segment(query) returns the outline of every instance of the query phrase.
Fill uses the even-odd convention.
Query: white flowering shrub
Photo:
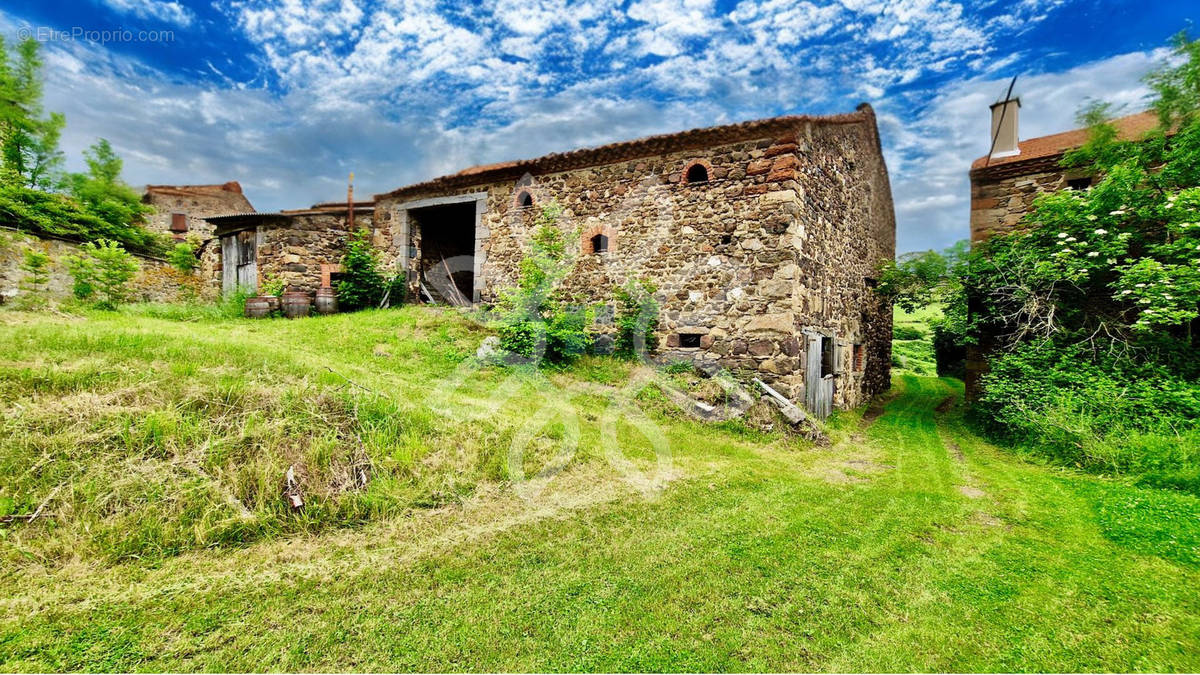
[[[1066,156],[1063,164],[1087,170],[1097,178],[1093,187],[1041,195],[1020,229],[977,246],[955,272],[970,306],[966,337],[987,347],[991,355],[977,417],[1004,435],[1025,441],[1073,464],[1120,470],[1170,470],[1193,476],[1189,487],[1200,495],[1200,44],[1180,35],[1175,43],[1178,60],[1147,78],[1157,97],[1160,126],[1141,139],[1119,140],[1103,106],[1095,106],[1083,114],[1092,129],[1087,144]],[[1166,438],[1169,442],[1140,442],[1147,438]]]

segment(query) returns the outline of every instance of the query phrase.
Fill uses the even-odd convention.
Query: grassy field
[[[673,409],[648,370],[597,358],[552,374],[477,367],[469,357],[485,334],[451,312],[414,308],[293,321],[217,320],[153,308],[79,317],[0,312],[0,403],[0,508],[22,517],[0,527],[0,670],[850,670],[1094,670],[1197,671],[1200,659],[1200,499],[1023,462],[968,433],[958,417],[958,382],[902,373],[882,410],[835,415],[828,448],[735,423],[701,423]],[[294,512],[284,501],[289,466],[306,507]]]
[[[932,344],[933,331],[929,320],[941,317],[941,308],[931,307],[921,308],[913,312],[908,312],[898,307],[894,308],[893,368],[899,373],[907,373],[919,375],[937,375],[937,367]]]

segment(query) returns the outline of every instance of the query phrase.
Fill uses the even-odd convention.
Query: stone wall
[[[220,215],[253,212],[253,207],[241,191],[241,186],[235,181],[223,185],[201,186],[147,186],[142,202],[154,207],[156,212],[148,218],[146,227],[153,231],[171,234],[181,240],[193,234],[205,239],[212,237],[214,227],[204,218]],[[176,212],[184,214],[187,227],[186,232],[172,232],[173,216]]]
[[[71,297],[73,281],[64,262],[68,256],[82,255],[80,244],[64,240],[44,238],[0,227],[0,301],[11,299],[22,293],[21,284],[27,274],[21,267],[27,249],[37,250],[49,255],[49,282],[42,291],[47,298],[64,299]],[[163,260],[135,255],[141,270],[131,283],[132,300],[141,301],[171,302],[189,299],[214,297],[199,273],[189,274],[178,271]]]
[[[890,385],[891,309],[873,293],[871,284],[880,263],[894,257],[894,220],[890,192],[872,114],[863,114],[853,123],[803,122],[778,134],[699,149],[685,149],[584,168],[462,186],[449,190],[377,196],[376,218],[381,238],[390,239],[393,258],[413,244],[419,249],[410,269],[420,267],[420,226],[407,220],[405,205],[458,195],[483,195],[477,231],[478,295],[486,303],[515,281],[519,261],[528,249],[528,235],[541,206],[554,202],[563,209],[559,223],[577,255],[564,288],[583,302],[611,302],[613,289],[632,277],[645,277],[657,284],[664,314],[660,342],[665,357],[757,375],[797,399],[803,395],[804,330],[833,334],[841,347],[835,401],[839,407],[854,406]],[[709,181],[688,184],[686,169],[697,162],[708,168]],[[609,237],[609,251],[594,254],[589,243],[596,233]],[[853,368],[854,345],[862,345],[861,371]],[[521,208],[523,190],[535,198],[532,208]],[[686,335],[699,335],[698,347],[688,347]]]
[[[1025,164],[1011,164],[998,166],[993,169],[978,169],[971,172],[971,201],[970,224],[971,239],[973,243],[984,241],[995,234],[1010,231],[1018,226],[1026,214],[1032,210],[1034,198],[1041,193],[1066,189],[1070,180],[1086,178],[1087,174],[1078,171],[1064,170],[1057,166],[1059,155],[1048,160],[1044,158]]]
[[[344,254],[346,239],[349,235],[345,214],[311,214],[291,216],[289,226],[265,227],[258,253],[258,265],[260,285],[272,279],[282,279],[286,285],[314,294],[321,284],[322,265],[338,266]],[[355,228],[373,229],[371,214],[355,214]]]

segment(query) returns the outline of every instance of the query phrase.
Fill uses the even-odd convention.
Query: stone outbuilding
[[[1014,98],[991,105],[993,148],[989,155],[975,159],[969,171],[971,187],[970,233],[972,242],[982,242],[994,234],[1012,230],[1032,208],[1033,200],[1038,194],[1066,189],[1085,189],[1091,186],[1094,176],[1082,169],[1065,169],[1059,165],[1067,151],[1080,147],[1088,140],[1088,130],[1083,128],[1025,140],[1019,140],[1019,120],[1020,98]],[[1158,117],[1152,110],[1114,119],[1112,123],[1121,138],[1127,140],[1140,138],[1158,125]]]
[[[206,219],[213,229],[215,241],[203,250],[202,263],[210,278],[220,285],[223,293],[240,288],[256,293],[261,283],[278,280],[291,287],[311,293],[336,281],[349,232],[350,209],[347,203],[319,203],[309,208],[266,213],[251,212],[216,216]],[[374,204],[367,202],[353,204],[354,229],[373,231]],[[376,240],[375,244],[382,247],[384,240]]]
[[[254,212],[254,208],[243,193],[237,180],[218,185],[147,185],[143,191],[142,202],[154,207],[156,212],[148,218],[147,227],[153,231],[171,234],[176,240],[183,240],[190,234],[199,235],[203,240],[213,235],[213,227],[206,219],[212,216]]]
[[[519,161],[480,166],[375,196],[374,232],[390,263],[408,272],[412,298],[461,303],[489,303],[516,281],[520,259],[530,250],[529,234],[543,207],[554,203],[562,211],[557,225],[569,236],[576,259],[564,287],[581,303],[609,305],[597,329],[607,330],[614,289],[635,276],[656,283],[662,308],[660,346],[667,360],[687,359],[708,370],[722,368],[762,378],[823,416],[833,407],[856,406],[889,386],[892,323],[890,306],[873,292],[878,267],[895,256],[895,221],[890,189],[873,110],[864,103],[854,113],[825,116],[789,116],[668,134]]]
[[[1011,231],[1020,226],[1023,219],[1032,209],[1034,199],[1040,194],[1062,190],[1086,190],[1094,183],[1096,177],[1084,169],[1067,169],[1060,166],[1065,153],[1084,145],[1088,138],[1088,129],[1084,128],[1023,140],[1019,138],[1020,98],[1010,98],[991,105],[991,153],[973,161],[970,170],[970,234],[972,244],[980,243],[995,235]],[[1119,136],[1122,140],[1137,140],[1158,126],[1159,120],[1154,111],[1145,111],[1111,120]],[[980,378],[988,369],[986,356],[989,346],[967,346],[965,381],[967,397],[973,398],[980,393]]]

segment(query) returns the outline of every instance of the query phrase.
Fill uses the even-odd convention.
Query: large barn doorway
[[[420,297],[421,301],[455,305],[470,305],[474,298],[474,257],[476,241],[476,202],[472,200],[455,203],[410,209],[408,215],[410,225],[418,235],[420,252],[417,264]]]

